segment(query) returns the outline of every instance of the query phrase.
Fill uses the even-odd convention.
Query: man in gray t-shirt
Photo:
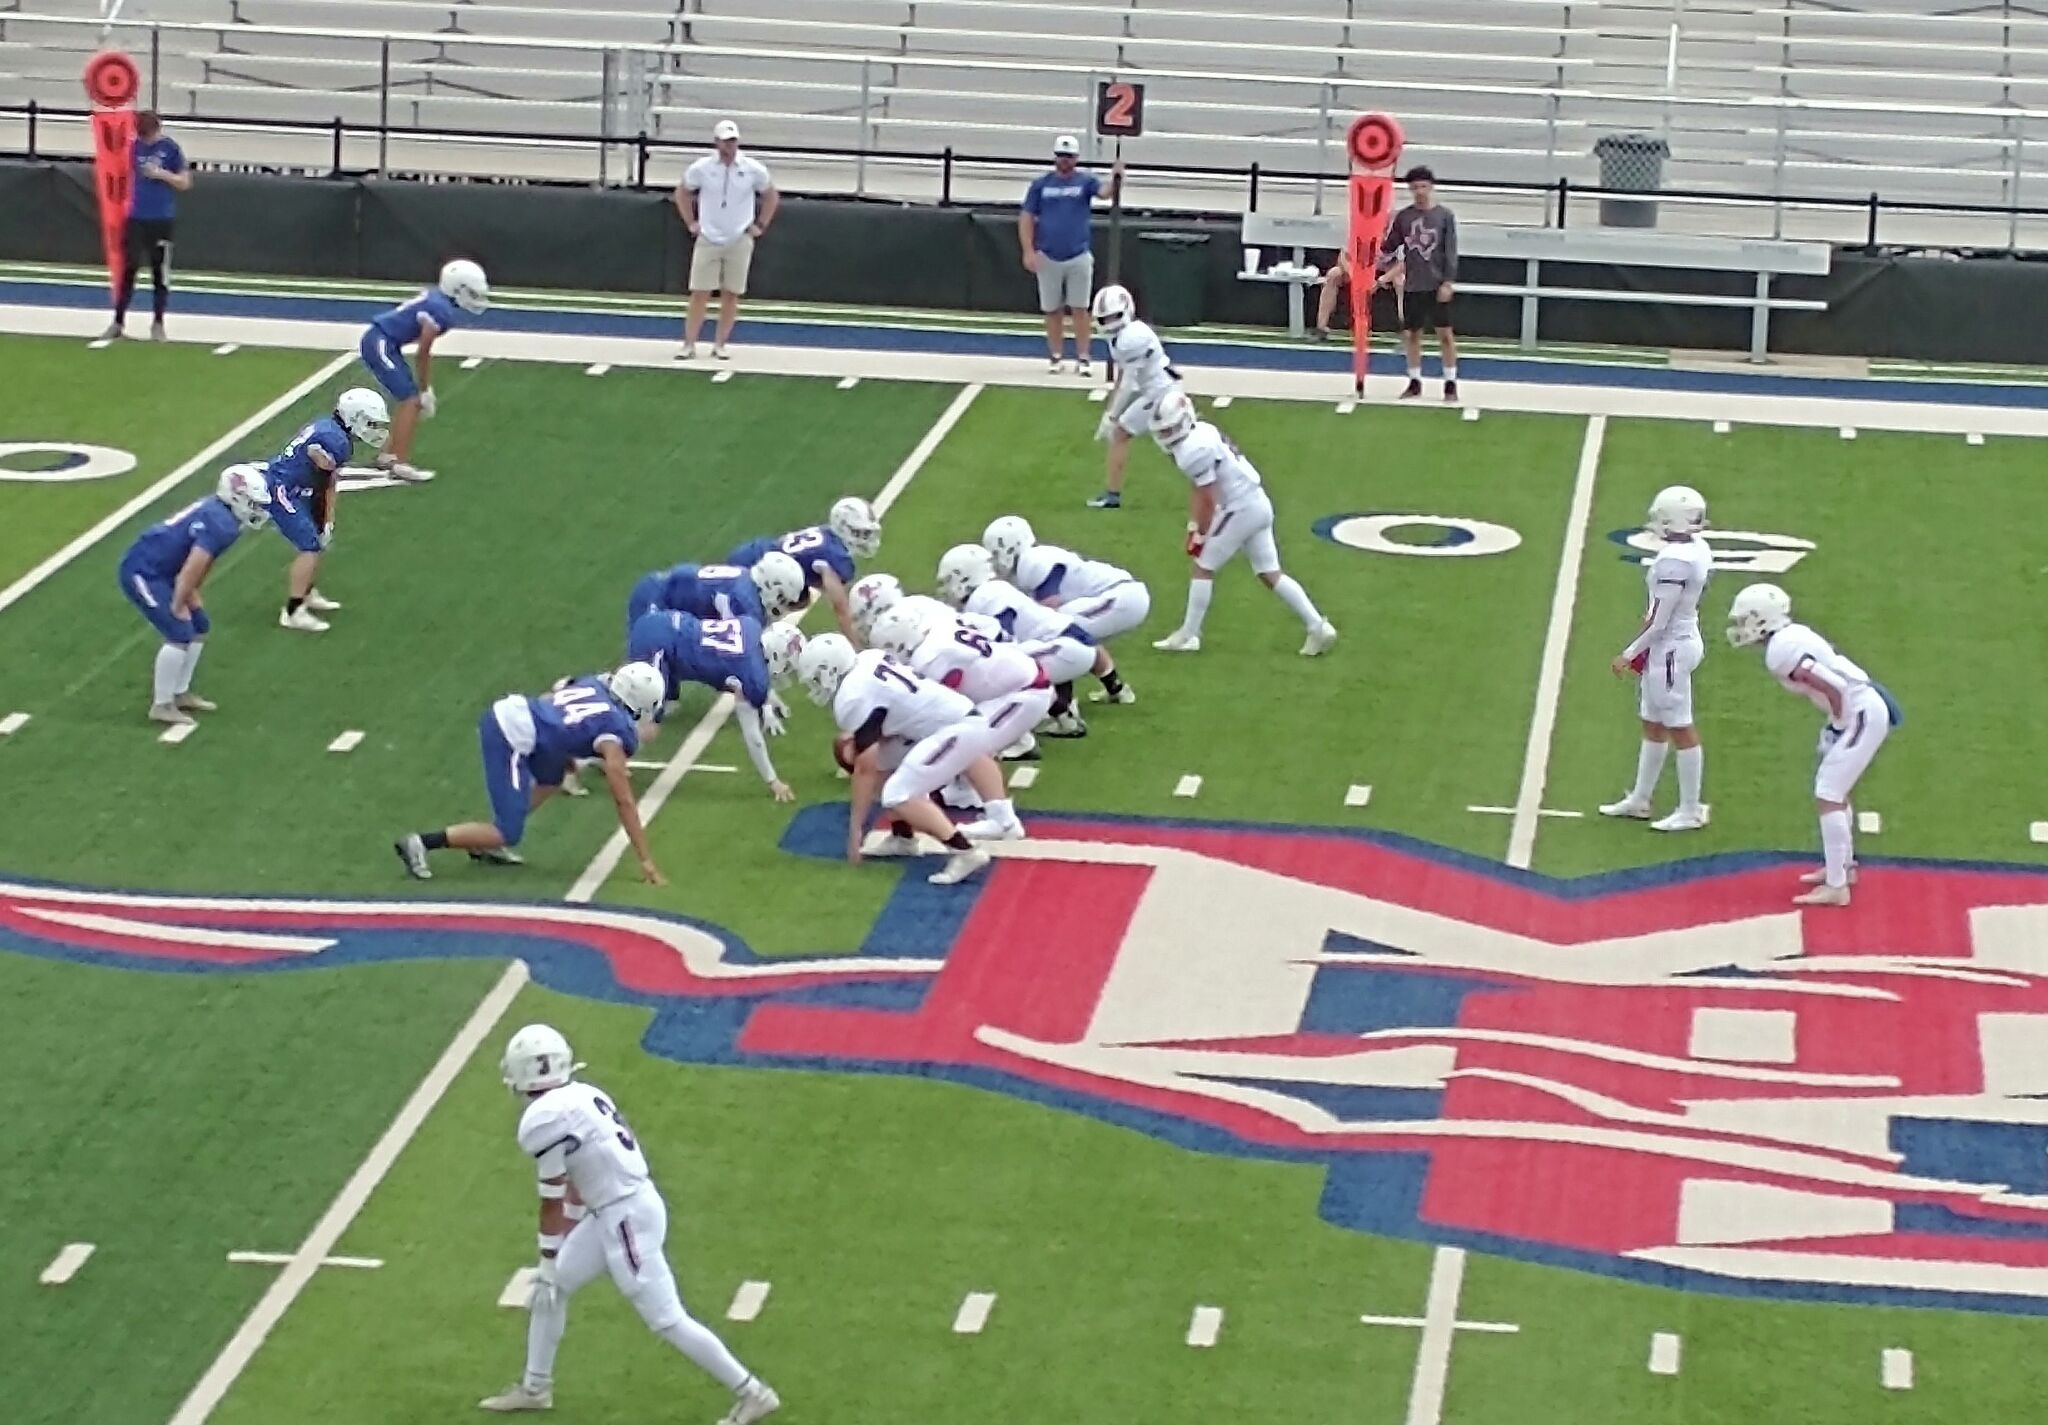
[[[1408,382],[1401,398],[1412,399],[1422,395],[1422,340],[1425,329],[1436,329],[1444,377],[1444,399],[1454,401],[1458,398],[1456,344],[1451,313],[1458,266],[1457,226],[1453,212],[1435,201],[1433,171],[1419,165],[1406,175],[1413,202],[1393,217],[1382,240],[1380,285],[1394,285],[1400,297]]]

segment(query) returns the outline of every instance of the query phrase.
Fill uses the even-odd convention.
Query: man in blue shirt
[[[277,528],[297,552],[288,573],[287,598],[279,616],[280,627],[318,634],[331,626],[317,615],[338,610],[342,605],[320,594],[316,582],[323,553],[331,542],[337,496],[337,476],[359,442],[375,447],[384,440],[389,421],[387,405],[380,395],[363,387],[343,392],[333,412],[302,427],[278,454],[262,467]]]
[[[1079,144],[1075,136],[1063,135],[1054,140],[1054,169],[1036,178],[1028,188],[1018,220],[1023,266],[1036,275],[1053,375],[1062,371],[1065,316],[1071,314],[1075,330],[1076,375],[1090,376],[1090,302],[1093,294],[1092,209],[1104,188],[1099,178],[1078,168]],[[1112,202],[1120,195],[1123,171],[1120,163],[1113,169],[1109,191]]]
[[[649,850],[627,764],[639,745],[639,724],[651,719],[661,706],[664,684],[661,672],[643,661],[624,665],[610,673],[565,680],[537,698],[513,694],[497,700],[479,719],[479,739],[492,820],[457,824],[399,837],[393,848],[410,876],[430,880],[429,852],[451,848],[468,852],[473,860],[506,865],[521,864],[512,849],[521,841],[529,812],[556,792],[577,761],[600,759],[621,825],[639,861],[643,880],[657,886],[666,884]]]
[[[142,261],[149,261],[153,278],[153,318],[151,340],[167,340],[164,325],[169,295],[168,280],[177,194],[190,189],[192,181],[181,146],[162,132],[159,116],[150,110],[138,113],[132,151],[133,180],[130,207],[125,227],[123,265],[111,324],[101,339],[114,340],[125,337],[125,323]]]
[[[258,467],[238,464],[224,472],[213,494],[144,529],[119,561],[118,576],[121,592],[164,639],[155,659],[150,720],[173,726],[191,725],[192,711],[214,711],[217,705],[190,690],[210,624],[199,590],[220,555],[233,545],[243,530],[260,528],[267,518],[269,495]]]
[[[777,802],[793,801],[793,791],[778,777],[763,736],[780,736],[784,730],[787,710],[773,691],[769,667],[762,641],[763,625],[752,617],[702,619],[676,610],[657,610],[642,615],[629,630],[627,659],[651,663],[663,673],[665,705],[678,698],[683,682],[695,682],[718,693],[733,693],[741,734],[755,768]]]
[[[395,405],[388,439],[376,462],[379,469],[399,479],[417,482],[433,479],[433,472],[414,468],[408,461],[418,419],[435,415],[436,403],[431,383],[431,353],[437,338],[469,318],[483,313],[489,305],[489,285],[483,268],[472,260],[454,260],[443,266],[436,285],[372,320],[358,346],[365,365]],[[405,361],[404,349],[415,346],[417,371]]]

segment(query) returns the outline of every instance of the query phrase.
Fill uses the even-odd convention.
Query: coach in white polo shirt
[[[739,152],[739,129],[732,120],[722,120],[713,128],[717,151],[692,163],[674,192],[674,201],[683,222],[695,240],[689,276],[690,293],[681,358],[692,359],[711,291],[723,294],[713,357],[728,359],[728,345],[738,312],[739,298],[746,293],[755,240],[764,234],[779,208],[779,197],[766,166]]]

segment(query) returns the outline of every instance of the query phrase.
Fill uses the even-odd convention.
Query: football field
[[[2035,721],[2044,694],[2041,446],[2022,440],[1665,420],[1643,411],[1592,417],[1239,399],[1215,414],[1272,488],[1284,560],[1343,633],[1329,657],[1299,659],[1300,625],[1238,566],[1222,575],[1200,656],[1154,653],[1185,597],[1183,484],[1149,444],[1135,450],[1125,509],[1088,511],[1102,460],[1085,391],[491,360],[441,368],[419,452],[432,484],[345,493],[321,588],[345,606],[317,638],[276,627],[289,548],[269,531],[239,541],[205,589],[215,627],[197,685],[221,707],[175,745],[144,719],[154,636],[119,596],[113,566],[138,528],[202,494],[224,463],[267,455],[357,376],[325,353],[4,338],[0,352],[0,966],[16,1151],[0,1183],[0,1418],[44,1425],[404,1425],[460,1419],[519,1374],[526,1318],[499,1300],[533,1252],[533,1187],[495,1061],[512,1027],[553,1022],[631,1119],[672,1210],[669,1249],[686,1301],[783,1395],[787,1420],[834,1425],[1311,1421],[1318,1425],[2023,1422],[2048,1387],[2048,936]],[[391,837],[485,812],[475,718],[494,698],[618,661],[622,601],[638,574],[821,519],[836,496],[890,494],[879,568],[927,590],[940,553],[1006,512],[1151,584],[1152,620],[1115,650],[1139,701],[1089,709],[1090,737],[1050,744],[1016,799],[1033,834],[976,884],[935,889],[914,863],[849,864],[826,715],[800,698],[775,756],[798,805],[772,802],[719,708],[688,700],[635,764],[665,889],[639,883],[604,795],[542,807],[513,869],[443,859],[431,884],[403,878]],[[1644,604],[1636,532],[1651,493],[1679,481],[1706,492],[1718,561],[1696,689],[1711,825],[1678,837],[1596,815],[1634,773],[1635,689],[1608,672]],[[1865,874],[1852,908],[1795,914],[1787,902],[1813,860],[1813,713],[1720,637],[1733,591],[1765,576],[1896,695],[1906,715],[1858,793]],[[556,1418],[584,1423],[717,1418],[726,1402],[601,1283],[576,1299],[557,1374]]]

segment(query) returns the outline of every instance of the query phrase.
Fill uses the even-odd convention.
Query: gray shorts
[[[1054,260],[1041,254],[1037,275],[1041,312],[1050,313],[1066,308],[1086,312],[1092,300],[1094,259],[1091,251],[1063,261]]]

